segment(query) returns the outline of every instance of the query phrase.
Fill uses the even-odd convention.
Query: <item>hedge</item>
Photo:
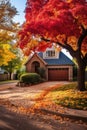
[[[40,83],[41,82],[41,78],[39,74],[35,73],[24,73],[26,74],[22,74],[20,77],[20,82],[22,82],[26,84],[33,84]]]

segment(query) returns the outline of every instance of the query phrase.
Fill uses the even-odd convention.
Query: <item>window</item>
[[[55,55],[55,50],[50,50],[46,51],[46,57],[54,57]]]

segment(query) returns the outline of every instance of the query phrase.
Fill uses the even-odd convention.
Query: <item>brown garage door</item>
[[[55,68],[53,69],[48,69],[48,80],[51,81],[68,81],[69,80],[68,75],[68,68],[64,68],[58,69],[60,68],[56,69]]]

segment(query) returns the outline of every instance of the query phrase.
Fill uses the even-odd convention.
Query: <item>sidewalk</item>
[[[83,121],[87,123],[87,111],[82,110],[72,109],[60,107],[59,106],[57,111],[55,111],[50,108],[51,109],[46,108],[48,109],[44,108],[41,108],[40,110],[46,113],[52,114],[55,115],[60,116],[64,118],[65,117],[66,118],[70,118],[71,119]]]

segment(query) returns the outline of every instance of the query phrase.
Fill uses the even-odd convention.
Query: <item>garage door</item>
[[[58,69],[60,68],[56,69],[55,68],[51,69],[48,69],[48,80],[51,81],[68,81],[69,80],[68,75],[68,68],[64,68]]]

